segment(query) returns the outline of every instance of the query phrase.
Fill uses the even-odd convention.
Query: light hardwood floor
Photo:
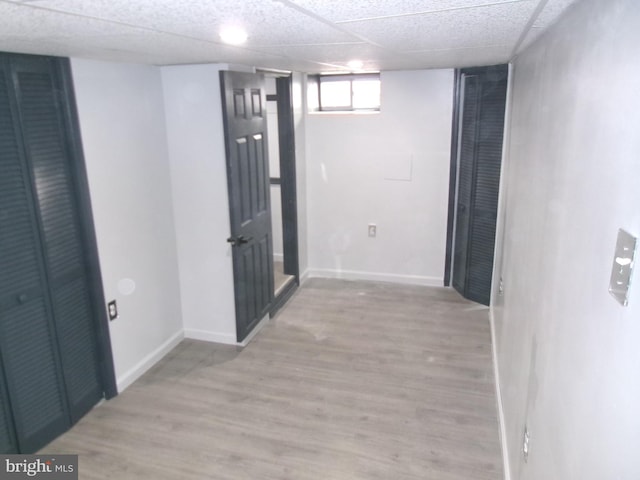
[[[295,281],[295,277],[284,273],[284,263],[281,261],[274,261],[274,269],[273,267],[274,275],[274,292],[276,297],[280,293],[289,282]]]
[[[487,309],[462,299],[456,292],[447,289],[319,279],[308,280],[285,307],[245,349],[186,340],[120,396],[94,409],[71,430],[44,449],[43,453],[76,453],[80,455],[80,479],[365,480],[499,480],[503,478],[491,361],[490,333]]]

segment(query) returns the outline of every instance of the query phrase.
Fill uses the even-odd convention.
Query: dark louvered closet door
[[[72,423],[80,418],[102,398],[103,392],[100,374],[98,345],[92,313],[92,301],[88,287],[91,283],[87,269],[87,259],[84,249],[80,219],[70,161],[69,147],[55,87],[56,76],[50,59],[18,60],[14,65],[14,77],[17,89],[18,104],[28,160],[33,170],[35,189],[40,218],[45,260],[66,389]]]
[[[452,284],[466,298],[487,305],[490,301],[501,163],[508,70],[505,65],[491,67],[475,68],[462,70],[463,99],[460,134],[458,180]]]
[[[473,240],[469,246],[467,296],[483,304],[489,305],[493,268],[496,226],[502,151],[506,94],[506,73],[501,76],[497,73],[488,77],[483,84],[481,100],[482,104],[480,115],[477,142],[478,147],[475,162],[475,185],[472,221],[470,235]]]
[[[11,109],[12,87],[8,74],[8,62],[3,60],[0,82],[0,272],[0,352],[8,400],[20,451],[32,451],[42,445],[42,439],[52,438],[68,429],[69,421],[50,300],[48,295],[35,206],[32,200],[31,182],[15,123],[16,111]],[[3,405],[3,410],[9,410],[8,405]]]
[[[7,192],[21,175],[20,164],[16,162],[17,156],[16,142],[8,99],[6,73],[4,65],[0,64],[0,453],[17,453],[17,447],[13,423],[13,417],[7,394],[6,381],[1,360],[2,354],[2,341],[4,337],[3,328],[5,315],[4,306],[8,301],[12,301],[7,290],[12,284],[5,273],[12,269],[10,262],[14,258],[13,251],[18,250],[8,226],[17,220],[13,207],[15,192]],[[12,199],[10,204],[8,199]]]
[[[0,361],[0,452],[5,453],[17,453],[18,451],[17,443],[13,426],[13,422],[12,415],[6,389],[6,383],[4,377],[2,365]]]
[[[83,175],[71,143],[71,114],[67,88],[59,59],[24,55],[0,54],[0,273],[0,424],[0,453],[15,452],[29,453],[37,450],[68,429],[103,397],[104,385],[102,378],[96,316],[102,314],[96,306],[104,303],[98,288],[99,269],[90,272],[91,258],[85,248],[93,242],[83,221],[86,211],[79,202],[80,181],[73,174]]]
[[[473,160],[475,156],[479,106],[478,105],[479,86],[477,76],[464,75],[463,79],[464,103],[462,118],[460,144],[460,153],[456,218],[456,238],[454,248],[454,266],[452,281],[454,288],[464,294],[467,275],[467,267],[469,243],[470,221],[472,202],[474,175],[474,164]]]

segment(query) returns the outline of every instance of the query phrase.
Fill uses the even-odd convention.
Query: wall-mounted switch
[[[369,224],[368,227],[368,236],[374,238],[372,237],[376,237],[377,233],[377,228],[376,224]]]
[[[118,312],[117,307],[116,300],[112,300],[112,301],[108,303],[108,312],[109,320],[114,320],[119,317],[118,316]]]
[[[633,270],[637,239],[623,229],[619,229],[618,234],[611,276],[609,290],[610,294],[623,306],[627,306],[628,302],[628,294]]]

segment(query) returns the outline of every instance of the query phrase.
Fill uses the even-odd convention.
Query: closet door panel
[[[2,364],[0,362],[0,453],[17,453],[18,449],[14,430],[10,404],[8,398],[4,379],[2,374],[3,372]]]
[[[71,417],[73,424],[92,408],[103,396],[103,390],[101,385],[96,340],[91,320],[90,299],[87,285],[83,278],[78,278],[57,288],[54,295],[56,316],[64,320],[58,322],[58,332],[69,400]]]
[[[483,83],[476,163],[476,183],[474,197],[473,221],[470,236],[473,240],[470,244],[469,252],[467,297],[486,305],[489,305],[493,270],[496,226],[501,166],[506,94],[506,71],[503,76],[485,78]]]
[[[464,295],[467,283],[468,252],[470,237],[470,221],[473,205],[474,177],[474,159],[476,154],[479,106],[478,101],[481,87],[476,76],[470,75],[463,75],[463,101],[462,120],[460,137],[458,191],[455,232],[454,255],[454,266],[452,281],[454,288]]]
[[[49,325],[45,302],[42,296],[5,311],[1,332],[3,359],[19,443],[23,452],[33,451],[65,431],[69,426],[63,383],[54,349],[55,339]]]
[[[7,405],[10,404],[20,451],[32,451],[41,446],[40,439],[49,438],[61,433],[67,428],[69,423],[55,335],[46,287],[46,280],[40,250],[40,245],[30,187],[30,182],[19,141],[19,133],[14,125],[15,111],[11,108],[10,97],[11,87],[5,63],[1,63],[0,81],[0,271],[0,354],[7,391]]]
[[[461,117],[458,156],[459,160],[453,257],[452,285],[466,298],[489,306],[492,281],[502,150],[508,67],[504,65],[462,69],[463,103],[460,112]]]
[[[90,296],[87,286],[91,283],[86,272],[87,260],[85,254],[72,170],[64,122],[60,113],[55,72],[48,58],[29,61],[23,61],[15,66],[20,111],[27,154],[34,173],[35,192],[39,207],[49,284],[71,416],[73,423],[102,398],[103,394],[99,368],[98,348]]]
[[[0,224],[0,289],[0,311],[15,301],[21,295],[41,292],[42,275],[36,243],[37,235],[34,224],[33,207],[30,201],[30,193],[26,185],[28,181],[21,158],[12,117],[7,89],[8,85],[3,71],[0,71]]]

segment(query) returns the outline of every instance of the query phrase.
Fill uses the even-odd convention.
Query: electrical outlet
[[[108,312],[109,320],[114,320],[119,317],[118,316],[118,312],[117,307],[116,300],[112,300],[112,301],[108,303]]]
[[[523,456],[525,463],[528,461],[528,458],[530,450],[530,434],[527,426],[525,425],[524,429],[523,440]]]
[[[499,281],[498,290],[498,294],[500,295],[504,295],[504,282],[502,277],[500,277]]]
[[[377,228],[376,224],[369,224],[368,227],[368,236],[374,238],[372,237],[376,237],[377,233]]]

